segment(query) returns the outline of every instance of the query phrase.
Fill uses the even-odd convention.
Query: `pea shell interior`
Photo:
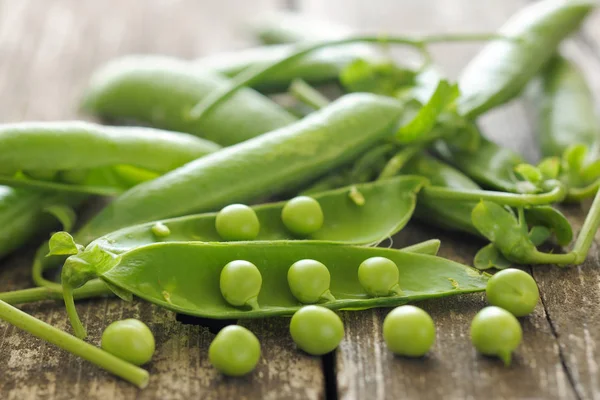
[[[260,221],[260,230],[257,240],[281,240],[292,239],[321,240],[357,244],[368,244],[378,242],[402,229],[410,219],[414,211],[416,203],[416,193],[424,183],[425,179],[415,176],[404,176],[388,180],[355,186],[365,199],[365,205],[357,205],[349,196],[350,188],[343,188],[325,192],[311,196],[319,201],[324,214],[324,224],[320,230],[306,237],[295,237],[284,225],[281,219],[281,211],[286,202],[280,202],[253,206]],[[206,213],[161,221],[171,232],[167,237],[158,237],[151,232],[155,222],[123,229],[102,238],[95,242],[103,248],[115,253],[119,253],[143,245],[160,242],[191,241],[218,242],[222,240],[215,229],[216,213]]]
[[[469,267],[439,257],[410,253],[392,249],[360,247],[329,243],[279,242],[204,243],[200,242],[181,243],[177,242],[156,244],[141,247],[122,254],[119,263],[101,276],[106,280],[144,299],[179,312],[192,315],[215,318],[248,318],[290,314],[302,306],[291,294],[287,281],[287,271],[294,262],[306,258],[318,260],[327,266],[331,275],[330,289],[336,300],[322,304],[333,309],[362,308],[399,305],[410,301],[485,290],[487,276]],[[240,308],[229,305],[220,294],[219,279],[221,270],[228,262],[239,259],[249,261],[255,264],[261,273],[263,282],[258,299],[260,309]],[[366,294],[358,281],[357,274],[358,267],[363,260],[375,256],[382,256],[393,260],[399,268],[401,295],[388,297],[372,298]]]

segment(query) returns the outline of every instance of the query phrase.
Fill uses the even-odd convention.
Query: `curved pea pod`
[[[0,171],[5,172],[23,171],[68,170],[89,169],[123,164],[137,167],[160,173],[167,172],[221,148],[215,143],[189,135],[149,128],[133,127],[112,127],[77,121],[18,123],[0,125]]]
[[[314,84],[325,83],[331,81],[336,81],[346,66],[359,59],[364,58],[374,60],[378,59],[369,49],[364,47],[352,46],[326,49],[309,54],[296,62],[279,70],[258,84],[256,88],[263,91],[270,91],[287,88],[293,80],[299,78]],[[213,70],[230,77],[234,77],[246,69],[251,68],[267,63],[271,63],[287,56],[296,50],[296,46],[283,44],[251,48],[205,56],[194,62],[195,66],[202,69]]]
[[[241,142],[269,131],[288,125],[296,120],[294,116],[269,99],[249,88],[242,90],[219,107],[200,124],[188,118],[189,109],[202,100],[211,92],[227,84],[227,79],[215,72],[201,69],[191,63],[160,56],[130,56],[112,61],[95,72],[83,101],[83,108],[87,111],[105,118],[143,122],[159,128],[190,133],[210,140],[225,146]]]
[[[383,139],[392,135],[392,128],[402,112],[401,104],[389,98],[366,94],[352,94],[344,96],[323,109],[290,126],[263,135],[191,162],[154,180],[138,185],[119,197],[92,220],[77,236],[77,240],[85,244],[98,237],[125,226],[203,211],[210,211],[234,202],[248,202],[260,196],[279,193],[299,186],[353,159]]]
[[[0,232],[0,258],[1,258],[22,245],[37,234],[46,231],[57,225],[57,218],[61,215],[56,215],[57,207],[75,206],[84,199],[80,196],[68,195],[0,186]],[[62,218],[63,229],[69,230],[74,221],[68,220],[73,218],[68,216],[66,219]]]
[[[539,127],[538,132],[538,139],[543,157],[561,157],[560,178],[569,188],[569,196],[574,200],[579,200],[585,196],[578,195],[579,191],[586,196],[592,196],[596,190],[585,191],[586,186],[593,185],[600,177],[600,167],[593,162],[598,159],[600,148],[600,121],[595,111],[594,98],[582,74],[574,64],[566,59],[557,55],[551,61],[541,74],[540,82],[535,87],[534,103],[538,110]]]
[[[312,197],[319,202],[325,216],[324,225],[316,232],[301,239],[305,240],[332,241],[353,244],[376,244],[401,230],[411,218],[416,205],[416,194],[427,181],[423,178],[415,176],[403,176],[388,180],[357,185],[314,194]],[[113,253],[118,254],[136,247],[159,242],[188,241],[218,242],[223,240],[218,234],[215,228],[215,220],[217,213],[207,213],[148,223],[125,228],[102,237],[91,243],[90,246],[97,245]],[[286,201],[253,206],[260,223],[260,231],[256,240],[268,241],[297,239],[284,225],[281,218],[281,213]],[[360,205],[352,200],[351,193],[360,193],[365,202]]]
[[[94,247],[68,259],[63,269],[63,286],[67,288],[79,285],[92,277],[99,277],[120,292],[130,293],[158,305],[184,314],[221,319],[240,318],[257,318],[292,314],[302,306],[292,294],[287,284],[287,271],[294,262],[307,258],[317,260],[328,267],[331,277],[330,290],[335,299],[320,304],[333,309],[351,309],[395,306],[413,301],[459,294],[484,291],[488,278],[472,268],[440,257],[406,252],[400,250],[350,246],[325,242],[306,243],[294,241],[258,242],[238,243],[184,243],[176,242],[155,244],[139,247],[118,255],[108,254],[98,247]],[[250,310],[229,305],[219,291],[219,276],[222,269],[227,263],[234,260],[246,260],[256,265],[262,276],[262,287],[258,296],[259,309]],[[400,294],[387,297],[369,297],[358,281],[358,267],[363,260],[376,256],[389,258],[398,265]]]
[[[464,69],[459,79],[459,84],[462,95],[458,107],[460,113],[470,118],[475,118],[492,108],[508,102],[520,94],[527,84],[553,56],[560,42],[576,30],[587,15],[593,10],[597,3],[592,0],[542,0],[523,8],[514,15],[500,28],[499,33],[509,39],[495,40],[487,44]]]

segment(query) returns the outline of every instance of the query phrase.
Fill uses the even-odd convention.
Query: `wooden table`
[[[600,279],[597,244],[583,266],[562,269],[542,265],[530,270],[541,288],[542,300],[533,315],[522,319],[524,339],[510,368],[504,368],[500,361],[479,356],[469,343],[468,328],[473,315],[486,304],[481,294],[420,303],[436,320],[438,339],[429,357],[417,361],[393,357],[382,342],[381,325],[387,310],[342,313],[347,335],[336,353],[322,358],[308,356],[296,350],[288,334],[286,318],[241,322],[257,334],[262,344],[263,356],[255,373],[243,379],[227,379],[216,372],[207,361],[207,348],[218,327],[215,323],[177,317],[172,313],[136,300],[131,305],[112,298],[78,302],[78,310],[90,332],[92,342],[98,344],[101,331],[110,321],[133,316],[147,322],[157,337],[157,353],[148,367],[152,377],[149,387],[142,392],[94,366],[0,322],[0,395],[4,399],[104,399],[108,398],[205,399],[249,398],[286,399],[483,398],[600,399]],[[0,0],[0,122],[83,118],[77,112],[77,102],[94,68],[111,58],[131,53],[157,53],[189,58],[228,49],[241,48],[250,44],[249,36],[241,27],[248,18],[267,10],[288,7],[370,32],[490,31],[496,28],[525,2],[516,0],[388,0],[205,1],[194,0],[53,0]],[[534,124],[523,102],[516,102],[483,118],[483,127],[489,136],[535,160]],[[564,46],[566,53],[582,65],[596,94],[600,95],[600,12],[591,17],[583,30]],[[442,255],[468,264],[481,244],[470,237],[443,232],[414,223],[393,239],[396,246],[434,237],[442,239]],[[0,291],[31,286],[28,270],[35,244],[0,262]],[[455,75],[480,45],[436,46],[436,56],[449,74]],[[60,328],[69,329],[63,305],[58,301],[22,306],[25,311]],[[577,231],[586,212],[585,206],[565,208]]]

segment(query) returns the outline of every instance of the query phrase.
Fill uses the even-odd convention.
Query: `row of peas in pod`
[[[344,335],[344,326],[334,310],[399,306],[384,319],[383,334],[389,350],[400,355],[421,356],[429,352],[435,338],[435,324],[423,310],[402,304],[415,300],[485,291],[490,304],[471,321],[471,341],[481,353],[500,357],[507,365],[522,336],[518,318],[531,313],[539,299],[538,287],[531,277],[520,270],[506,269],[513,264],[580,264],[585,260],[600,222],[600,165],[597,154],[599,129],[589,89],[575,66],[557,53],[561,41],[575,31],[596,6],[592,0],[541,0],[516,13],[497,33],[456,35],[315,37],[317,43],[253,49],[224,57],[190,62],[157,56],[129,57],[111,62],[96,73],[83,101],[86,112],[114,120],[136,121],[155,128],[110,127],[79,122],[21,123],[0,125],[0,184],[0,215],[6,239],[0,242],[0,257],[57,218],[64,228],[39,249],[31,273],[37,288],[0,293],[0,318],[83,357],[143,388],[148,382],[148,372],[137,367],[151,359],[155,344],[150,329],[139,321],[117,321],[104,331],[101,350],[84,341],[86,331],[76,312],[75,300],[114,294],[129,302],[135,296],[169,310],[202,317],[228,319],[291,315],[290,334],[299,348],[313,355],[335,350]],[[517,97],[534,77],[541,78],[540,147],[545,159],[536,165],[527,164],[521,155],[490,140],[477,125],[478,116]],[[432,240],[402,249],[374,247],[404,227],[413,215],[442,229],[464,232],[487,242],[472,261],[477,269],[436,256],[440,241]],[[254,335],[240,326],[223,329],[210,345],[209,358],[216,368],[231,376],[251,372],[260,358],[260,345]],[[458,85],[452,84],[432,61],[429,43],[483,39],[487,44],[462,72]],[[47,299],[63,299],[76,336],[69,335],[8,305]],[[597,196],[570,252],[541,252],[537,246],[554,239],[557,245],[568,246],[574,237],[569,220],[550,204],[576,201]],[[71,237],[77,205],[91,195],[115,196],[112,202]],[[412,47],[424,61],[418,68],[395,64],[371,45],[379,43]],[[288,110],[264,94],[287,90],[302,104]],[[332,102],[313,86],[332,81],[344,94]],[[45,271],[62,268],[60,283],[48,280]],[[292,38],[285,33],[286,41],[306,40],[310,28]],[[291,201],[251,205],[273,196]],[[482,269],[505,269],[492,277]]]
[[[224,208],[216,215],[215,226],[218,233],[224,240],[254,240],[258,236],[260,229],[260,222],[254,210],[246,205],[240,204],[232,204]],[[322,227],[324,218],[323,211],[318,201],[308,196],[298,196],[288,201],[281,210],[281,219],[286,228],[292,233],[300,237],[308,235],[318,231]]]

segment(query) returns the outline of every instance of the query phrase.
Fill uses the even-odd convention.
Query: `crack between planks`
[[[338,395],[337,380],[335,364],[336,362],[335,351],[322,356],[322,367],[324,379],[324,387],[325,399],[330,400],[338,400],[339,396]]]
[[[582,400],[583,398],[582,394],[579,391],[575,382],[575,379],[570,370],[567,364],[565,355],[563,349],[559,340],[559,334],[557,329],[551,317],[544,298],[545,296],[542,291],[540,294],[540,300],[543,307],[546,319],[550,327],[551,332],[557,343],[558,347],[558,352],[560,363],[569,383],[572,388],[574,393],[577,400]],[[531,268],[531,272],[535,280],[534,270],[535,269]]]

